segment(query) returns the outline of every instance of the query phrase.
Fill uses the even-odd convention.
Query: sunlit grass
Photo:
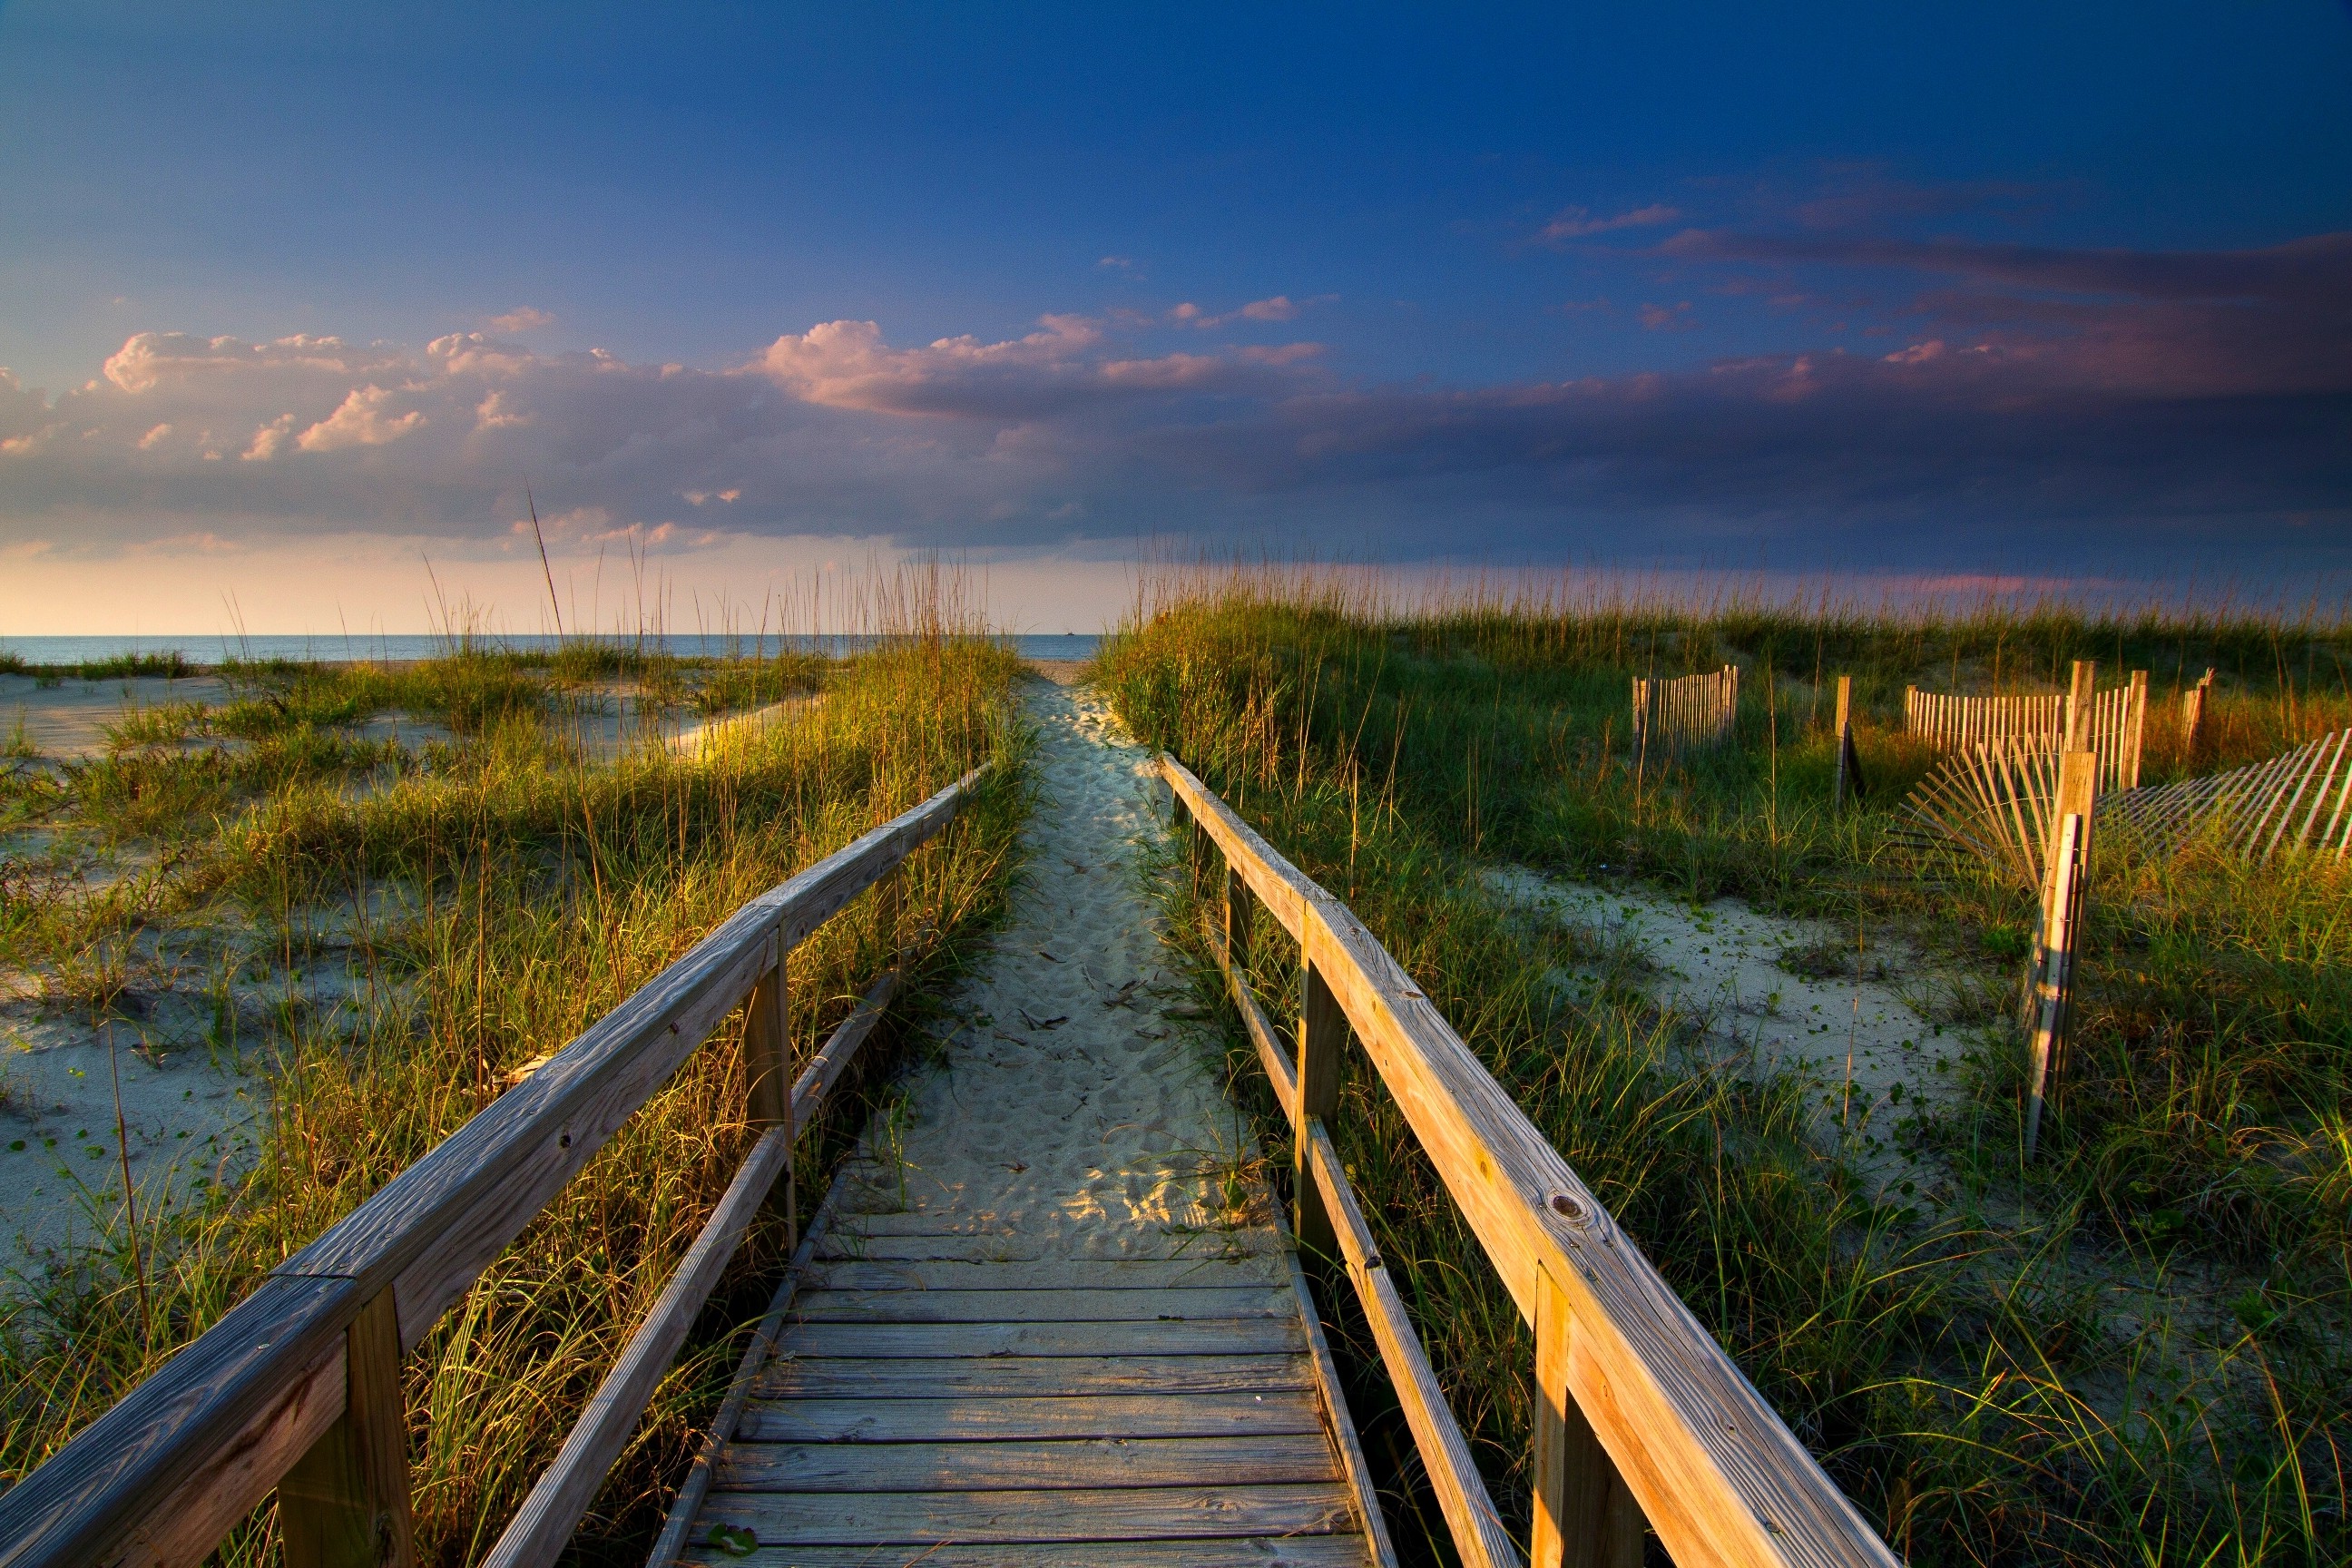
[[[1893,803],[1934,759],[1899,732],[1902,687],[2050,689],[2075,657],[2151,670],[2148,778],[2249,762],[2352,720],[2343,684],[2352,643],[2342,625],[2242,616],[2096,617],[2056,605],[1946,616],[1749,605],[1563,604],[1528,596],[1393,608],[1331,579],[1199,580],[1147,601],[1097,662],[1096,676],[1139,736],[1171,750],[1369,922],[1898,1550],[1920,1563],[2322,1563],[2352,1549],[2342,1450],[2352,1441],[2347,1132],[2352,1077],[2344,873],[2332,862],[2151,861],[2118,837],[2097,864],[2065,1112],[2040,1165],[2018,1161],[2019,1058],[2005,1006],[2034,911],[1989,868],[1921,858],[1892,839]],[[1838,1150],[1820,1143],[1797,1083],[1696,1068],[1672,1018],[1623,983],[1572,1002],[1547,976],[1590,955],[1496,909],[1475,873],[1498,859],[1604,880],[1632,875],[1697,900],[1737,892],[1768,908],[1864,923],[1969,982],[1952,1023],[1972,1032],[1964,1107],[1915,1134],[1954,1189],[1931,1215],[1872,1202]],[[1333,1129],[1498,1500],[1525,1527],[1529,1342],[1387,1097],[1359,1064]],[[1672,768],[1628,748],[1629,678],[1715,668],[1730,659],[1745,670],[1738,744]],[[1443,1537],[1364,1335],[1355,1334],[1354,1393],[1402,1496],[1432,1537]],[[1831,810],[1830,694],[1837,674],[1857,677],[1867,805]],[[2221,689],[2193,758],[2168,726],[2172,693],[2214,665]],[[1296,954],[1259,922],[1264,994],[1295,985]]]
[[[37,978],[55,1006],[102,1016],[171,985],[211,987],[216,1024],[269,1089],[255,1161],[41,1281],[0,1331],[0,1479],[20,1477],[243,1297],[266,1273],[503,1092],[516,1068],[562,1046],[751,897],[993,758],[1003,763],[964,822],[907,865],[903,901],[862,898],[793,953],[791,1030],[805,1054],[903,942],[924,953],[908,1001],[867,1047],[863,1082],[886,1074],[933,991],[1001,905],[1024,802],[1012,655],[934,616],[882,627],[905,634],[856,658],[682,661],[593,647],[526,657],[473,645],[409,667],[251,665],[224,669],[233,700],[212,710],[181,703],[127,713],[101,757],[7,776],[16,818],[47,833],[0,878],[0,963]],[[535,1479],[750,1147],[737,1019],[731,1019],[485,1274],[407,1363],[420,1556],[451,1565],[480,1553]],[[640,1557],[726,1360],[729,1330],[759,1313],[779,1262],[780,1225],[763,1222],[749,1241],[574,1546],[589,1561]],[[564,722],[588,684],[624,679],[675,705],[719,712],[822,689],[824,700],[684,757],[645,734],[605,759],[583,751]],[[866,1110],[856,1082],[799,1155],[804,1213]],[[368,719],[391,710],[431,719],[457,738],[419,747],[357,733]],[[258,1005],[325,968],[343,976],[337,1005]],[[267,1509],[224,1549],[230,1562],[275,1556]]]

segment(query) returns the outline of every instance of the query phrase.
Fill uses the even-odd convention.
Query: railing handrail
[[[256,1291],[0,1498],[0,1568],[82,1568],[89,1563],[196,1563],[278,1484],[344,1415],[357,1324],[389,1294],[397,1354],[413,1350],[494,1258],[803,938],[948,826],[987,765],[749,902],[573,1040],[268,1276]],[[827,1049],[789,1099],[813,1107],[822,1097],[847,1052]]]
[[[1897,1561],[1848,1500],[1410,977],[1348,907],[1298,870],[1171,755],[1160,768],[1177,799],[1222,851],[1230,870],[1301,945],[1310,1018],[1319,981],[1341,1011],[1538,1341],[1538,1363],[1562,1368],[1570,1397],[1679,1568],[1724,1563],[1776,1568],[1888,1568]],[[1344,1180],[1327,1160],[1300,1166],[1316,1179]],[[1280,1089],[1281,1051],[1260,1040]],[[1565,1300],[1567,1321],[1540,1307],[1547,1295]],[[1289,1093],[1304,1094],[1305,1065]]]

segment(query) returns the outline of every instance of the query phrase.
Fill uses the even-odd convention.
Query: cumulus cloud
[[[336,451],[351,447],[384,446],[414,432],[426,422],[426,415],[416,407],[396,414],[391,411],[396,401],[396,394],[373,384],[352,391],[331,415],[302,432],[296,443],[301,451],[317,453]]]
[[[552,314],[525,304],[503,314],[491,318],[488,324],[496,331],[511,335],[553,325],[557,318]]]

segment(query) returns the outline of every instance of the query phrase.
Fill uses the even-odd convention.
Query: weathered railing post
[[[1302,992],[1297,1045],[1297,1094],[1294,1109],[1294,1230],[1301,1247],[1325,1259],[1338,1256],[1334,1223],[1315,1184],[1310,1160],[1310,1129],[1317,1121],[1328,1124],[1337,1110],[1340,1078],[1350,1025],[1309,946],[1302,955]]]
[[[1255,920],[1255,900],[1241,871],[1228,863],[1225,879],[1223,933],[1227,967],[1237,973],[1246,973],[1251,954]]]
[[[278,1489],[278,1519],[286,1568],[413,1568],[414,1531],[401,1348],[394,1290],[387,1285],[346,1329],[346,1397],[344,1412],[280,1479]]]
[[[2074,960],[2077,946],[2097,784],[2098,759],[2095,752],[2069,751],[2062,760],[2042,900],[2042,938],[2033,984],[2029,1096],[2024,1133],[2024,1159],[2034,1159],[2046,1094],[2053,1079],[2063,1073]]]
[[[1646,1530],[1639,1508],[1569,1389],[1573,1326],[1569,1297],[1546,1267],[1538,1266],[1537,1281],[1534,1426],[1533,1521],[1529,1548],[1529,1568],[1640,1568]]]
[[[780,1126],[791,1129],[793,1074],[789,1036],[787,964],[779,939],[771,963],[753,985],[746,1004],[743,1052],[748,1090],[748,1121],[756,1131]],[[786,1250],[797,1245],[797,1215],[796,1162],[787,1158],[779,1189],[771,1189],[767,1205],[784,1218],[787,1229]]]

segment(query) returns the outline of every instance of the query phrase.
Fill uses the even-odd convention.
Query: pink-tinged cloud
[[[1173,323],[1208,331],[1243,321],[1264,323],[1289,321],[1297,318],[1304,306],[1285,295],[1277,295],[1246,303],[1230,311],[1220,314],[1207,312],[1195,302],[1184,301],[1170,309],[1166,318]],[[1320,300],[1307,300],[1308,305]],[[1321,300],[1334,296],[1322,296]]]
[[[1537,239],[1547,244],[1559,244],[1573,239],[1633,228],[1656,226],[1674,222],[1683,216],[1679,209],[1664,204],[1654,204],[1609,216],[1594,216],[1586,207],[1571,206],[1559,211],[1537,232]]]
[[[498,332],[515,334],[540,329],[554,324],[557,319],[553,314],[527,305],[489,319],[488,325]]]
[[[1934,321],[1946,340],[1964,337],[2013,360],[2033,361],[2046,387],[2097,388],[2118,395],[2176,397],[2342,395],[2352,391],[2352,232],[2315,236],[2265,248],[2226,252],[2132,252],[1870,237],[1759,235],[1690,229],[1667,239],[1660,251],[1681,260],[1774,268],[1873,268],[1947,280],[1915,296],[1910,311]]]

